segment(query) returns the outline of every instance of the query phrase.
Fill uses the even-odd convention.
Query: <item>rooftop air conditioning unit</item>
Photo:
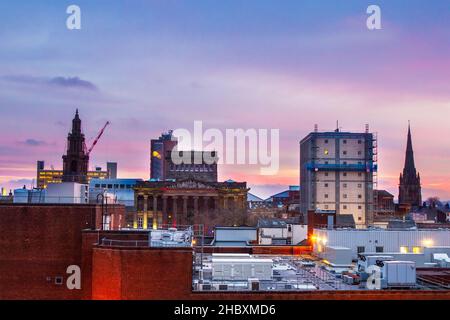
[[[228,289],[228,285],[226,284],[219,284],[218,289],[220,291],[227,291]]]
[[[199,290],[202,291],[211,291],[212,289],[212,288],[211,284],[199,284]]]

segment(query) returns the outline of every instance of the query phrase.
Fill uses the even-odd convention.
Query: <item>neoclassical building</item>
[[[248,189],[246,182],[237,182],[230,180],[223,182],[209,182],[192,179],[172,181],[143,181],[138,183],[135,187],[135,199],[136,209],[133,220],[133,228],[138,229],[146,229],[171,226],[183,225],[204,224],[208,226],[211,218],[223,214],[232,214],[238,212],[246,212],[247,206],[246,202]]]

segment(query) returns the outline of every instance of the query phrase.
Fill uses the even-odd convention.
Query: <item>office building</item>
[[[150,175],[151,179],[156,181],[175,180],[183,180],[194,179],[206,182],[218,182],[217,169],[217,153],[214,151],[203,151],[177,150],[177,162],[172,157],[172,151],[177,145],[177,139],[172,135],[172,130],[167,133],[163,133],[158,139],[151,140],[151,164],[150,162],[151,171]]]
[[[300,143],[300,183],[301,187],[300,198],[300,209],[303,215],[307,215],[308,210],[327,210],[334,211],[337,215],[346,214],[352,214],[358,228],[363,227],[373,222],[373,197],[374,174],[377,170],[376,159],[376,141],[373,134],[366,127],[366,132],[360,133],[343,132],[338,129],[332,132],[321,132],[315,131],[307,135]]]

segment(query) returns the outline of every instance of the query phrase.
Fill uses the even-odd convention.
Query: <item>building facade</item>
[[[395,212],[394,195],[385,190],[374,190],[374,215],[377,216],[390,216],[395,214]]]
[[[344,214],[352,214],[358,227],[363,227],[373,222],[373,191],[374,173],[377,169],[375,151],[376,144],[373,133],[369,133],[367,128],[366,133],[358,133],[342,132],[338,129],[333,132],[313,132],[306,136],[300,143],[300,183],[301,187],[300,200],[300,209],[304,216],[310,210],[328,210],[335,211],[337,215]]]
[[[208,182],[191,179],[186,180],[174,181],[150,181],[138,182],[135,187],[135,195],[136,211],[134,215],[133,229],[147,229],[170,225],[174,226],[181,225],[203,224],[209,226],[213,225],[210,221],[211,217],[223,214],[231,215],[234,213],[245,213],[247,208],[246,203],[248,189],[245,182],[236,182],[232,181],[222,182]]]
[[[45,169],[44,165],[44,161],[38,161],[37,170],[37,180],[36,187],[40,189],[46,189],[49,184],[56,183],[62,183],[63,170]],[[87,172],[87,179],[89,183],[93,179],[105,179],[109,178],[108,172],[101,169],[101,167],[97,167],[96,170]]]
[[[399,182],[399,206],[417,207],[422,206],[421,188],[420,175],[416,170],[414,161],[414,157],[410,127],[408,124],[407,147],[406,146],[405,162],[403,171],[400,175]]]
[[[214,151],[189,151],[175,150],[176,159],[173,158],[172,152],[176,147],[178,142],[172,134],[172,130],[167,133],[163,133],[158,139],[151,140],[151,161],[150,166],[151,170],[150,175],[151,180],[156,180],[160,181],[186,179],[195,178],[193,179],[209,182],[217,182],[217,153]]]
[[[151,180],[159,180],[161,181],[166,180],[167,175],[166,171],[167,169],[166,155],[170,153],[177,144],[177,142],[173,136],[171,131],[166,133],[162,133],[158,139],[151,139],[150,176]]]
[[[91,179],[89,186],[89,203],[97,203],[97,198],[99,194],[105,194],[108,198],[108,203],[114,203],[124,205],[127,209],[130,207],[135,207],[134,188],[138,182],[142,182],[142,179],[111,179]]]

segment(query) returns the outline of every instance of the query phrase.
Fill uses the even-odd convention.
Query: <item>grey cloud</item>
[[[65,87],[70,87],[81,88],[95,91],[98,90],[96,86],[92,83],[86,80],[83,80],[78,77],[56,77],[49,80],[49,84]]]
[[[25,145],[34,147],[37,146],[41,146],[46,145],[48,144],[44,141],[38,140],[31,138],[30,138],[23,141],[19,143],[24,144],[26,144]]]
[[[93,91],[97,91],[98,87],[91,82],[77,77],[65,77],[61,76],[53,77],[38,77],[27,75],[7,75],[0,78],[6,81],[20,84],[43,85],[48,85],[65,88],[75,88],[88,90]]]

